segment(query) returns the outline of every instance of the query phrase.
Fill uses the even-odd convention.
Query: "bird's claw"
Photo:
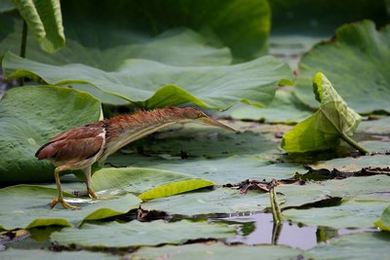
[[[56,198],[52,200],[50,204],[50,207],[53,208],[58,204],[56,203],[60,203],[63,207],[63,208],[68,209],[73,209],[71,210],[80,209],[79,207],[72,205],[68,203],[62,199],[58,198]]]

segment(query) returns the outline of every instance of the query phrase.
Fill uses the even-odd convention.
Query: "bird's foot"
[[[98,199],[97,195],[96,194],[93,190],[89,189],[88,192],[89,197],[92,199]]]
[[[68,203],[63,199],[59,198],[56,198],[52,200],[50,204],[50,207],[53,208],[58,204],[56,203],[60,203],[63,207],[63,208],[68,209],[73,209],[71,210],[80,209],[79,207],[72,205]]]

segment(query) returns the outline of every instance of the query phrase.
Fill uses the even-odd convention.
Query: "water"
[[[235,237],[227,240],[228,243],[241,243],[250,245],[263,244],[275,244],[286,245],[305,250],[309,249],[317,245],[317,227],[306,226],[302,226],[292,223],[286,221],[279,225],[274,225],[273,222],[272,214],[266,213],[258,213],[251,215],[225,218],[220,220],[232,222],[242,223],[241,227],[237,230],[239,234]],[[245,229],[254,229],[248,234],[246,234]],[[247,227],[252,225],[253,228]]]

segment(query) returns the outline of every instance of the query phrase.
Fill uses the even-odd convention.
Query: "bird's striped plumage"
[[[92,197],[96,197],[91,187],[91,165],[99,160],[103,160],[108,156],[129,143],[141,138],[169,125],[179,122],[194,120],[200,120],[204,123],[225,128],[230,128],[210,118],[202,112],[193,108],[180,108],[172,107],[146,111],[142,111],[134,114],[126,115],[122,115],[68,130],[58,135],[38,149],[35,155],[39,160],[46,159],[52,160],[56,167],[56,180],[59,191],[59,199],[65,208],[71,206],[63,202],[61,189],[57,175],[61,171],[82,169],[85,173],[87,181],[87,187],[89,192]]]

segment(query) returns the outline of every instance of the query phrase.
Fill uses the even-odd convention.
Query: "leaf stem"
[[[20,53],[20,57],[25,58],[26,54],[27,37],[27,32],[28,30],[26,21],[23,20],[22,38],[21,43]]]
[[[341,133],[341,136],[343,140],[356,149],[362,154],[364,155],[369,153],[369,151],[365,149],[365,148],[360,145],[354,140],[349,136],[344,133]]]
[[[269,195],[270,193],[271,208],[272,212],[273,220],[275,224],[279,224],[282,223],[283,218],[282,215],[280,208],[276,199],[276,195],[274,187],[273,186],[270,190]]]
[[[28,29],[26,21],[23,18],[23,22],[22,37],[20,51],[20,57],[25,58],[26,54],[27,36]],[[24,85],[24,78],[21,78],[20,81],[19,85],[22,86]]]

